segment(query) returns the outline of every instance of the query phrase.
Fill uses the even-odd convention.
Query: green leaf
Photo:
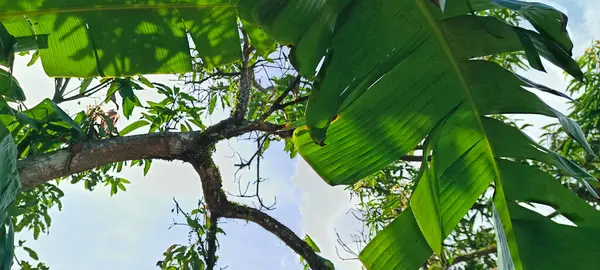
[[[147,175],[151,167],[152,161],[153,160],[145,160],[143,172],[145,177]]]
[[[554,50],[557,44],[537,33],[509,26],[495,19],[470,16],[443,17],[440,10],[427,0],[411,1],[378,1],[355,2],[339,16],[345,21],[337,27],[330,49],[335,53],[325,61],[311,94],[306,114],[307,128],[298,128],[294,135],[294,141],[303,157],[325,181],[333,185],[351,184],[375,172],[413,150],[426,136],[433,154],[431,163],[424,161],[424,168],[411,201],[411,218],[403,218],[401,223],[395,223],[398,229],[416,231],[428,245],[427,249],[413,249],[414,241],[391,234],[376,237],[374,241],[406,242],[405,246],[396,246],[404,252],[391,255],[388,251],[361,257],[364,263],[382,269],[398,269],[396,264],[378,266],[378,260],[400,262],[408,269],[417,269],[429,257],[431,249],[440,254],[442,243],[489,185],[500,178],[496,158],[504,157],[515,158],[522,154],[516,144],[495,152],[494,131],[488,128],[486,114],[531,113],[556,117],[579,142],[586,146],[585,136],[573,121],[549,107],[521,86],[532,86],[496,64],[479,61],[471,61],[472,57],[521,50],[524,46],[515,31],[524,31],[533,43],[538,53],[573,74],[580,71],[578,67],[571,69],[574,62],[566,53]],[[573,169],[551,153],[542,151],[537,157],[543,157],[544,161],[563,169]],[[462,26],[475,25],[478,19],[484,27],[491,26],[492,32]],[[491,45],[492,35],[500,35],[508,39]],[[504,138],[509,141],[521,138],[517,133]]]
[[[383,229],[360,253],[359,258],[368,270],[387,270],[391,269],[404,270],[410,270],[419,269],[423,264],[433,253],[422,234],[410,207],[402,212],[397,218]]]
[[[578,269],[594,268],[596,251],[600,248],[600,212],[568,190],[546,173],[525,165],[501,159],[498,163],[502,178],[498,178],[494,203],[497,210],[496,214],[502,225],[504,234],[499,234],[501,250],[510,250],[510,255],[516,269],[565,269],[569,268]],[[575,227],[555,223],[550,218],[524,208],[517,203],[534,202],[550,206],[577,226]]]
[[[322,251],[320,249],[317,245],[312,239],[309,235],[305,235],[304,240],[311,248],[313,251],[318,253]]]
[[[23,248],[28,254],[31,258],[35,260],[39,260],[39,258],[36,252],[30,248],[28,247],[23,247]]]
[[[39,58],[39,50],[36,50],[32,55],[31,59],[30,60],[27,64],[28,68],[29,67],[35,64]]]
[[[117,89],[122,98],[123,112],[124,116],[128,119],[132,115],[134,107],[141,106],[140,102],[133,90],[132,82],[128,79],[116,79],[115,82],[117,86]]]
[[[135,122],[122,129],[120,133],[120,136],[124,136],[142,127],[149,125],[150,123],[144,120],[139,120]]]
[[[306,115],[308,128],[300,128],[295,131],[294,141],[305,160],[330,184],[349,184],[369,175],[411,151],[427,134],[436,123],[465,100],[464,89],[474,98],[491,94],[503,106],[513,106],[508,110],[479,106],[478,110],[488,109],[483,113],[494,113],[490,109],[498,109],[500,113],[540,113],[557,117],[566,125],[575,124],[538,101],[536,106],[530,106],[525,102],[511,104],[519,97],[506,94],[493,95],[495,91],[484,88],[491,85],[499,89],[516,88],[520,96],[526,95],[526,91],[518,87],[527,85],[512,74],[502,74],[503,70],[492,72],[512,79],[505,84],[501,81],[477,80],[478,74],[484,74],[498,68],[490,66],[474,74],[470,62],[453,63],[442,59],[449,59],[444,54],[449,54],[451,58],[467,56],[459,52],[488,52],[490,48],[497,52],[497,46],[484,42],[455,42],[452,30],[466,31],[459,27],[450,27],[455,21],[469,18],[460,17],[445,19],[433,18],[434,29],[423,27],[407,27],[407,25],[422,25],[423,15],[403,4],[388,5],[385,0],[386,5],[375,6],[374,2],[364,3],[348,11],[358,13],[344,16],[353,19],[338,30],[350,29],[359,30],[355,35],[381,35],[382,42],[374,42],[370,39],[345,42],[343,47],[336,51],[337,57],[330,58],[331,63],[324,66],[322,76],[313,90]],[[365,18],[375,16],[381,21],[395,21],[398,14],[405,14],[401,22],[388,24],[402,26],[402,30],[390,29],[388,25],[364,25]],[[350,102],[336,115],[334,108],[347,93],[352,91],[360,93],[350,98]],[[321,132],[334,115],[335,119],[327,131],[327,140],[322,148],[311,141],[323,139]],[[371,44],[376,44],[381,52],[375,55],[366,51]],[[576,128],[569,128],[571,135],[578,135],[580,143],[587,144]],[[363,61],[356,57],[345,57],[344,53],[374,58]],[[344,66],[358,66],[348,73]],[[479,30],[474,30],[475,36],[486,34]],[[462,43],[468,48],[459,50]],[[504,49],[513,50],[512,44]],[[496,18],[487,21],[497,23]],[[437,32],[436,39],[430,36]],[[343,78],[358,78],[347,81]]]
[[[0,69],[0,96],[4,96],[12,99],[21,101],[25,101],[25,95],[17,80],[12,75],[12,74],[3,69]]]
[[[79,93],[84,93],[88,88],[92,82],[94,78],[84,78],[81,83],[79,91]]]
[[[191,8],[178,10],[185,27],[189,32],[196,46],[196,49],[203,62],[204,67],[208,69],[231,63],[237,60],[241,59],[241,52],[240,41],[237,28],[237,17],[236,8],[230,5],[221,7]],[[222,3],[225,1],[212,1]]]
[[[317,66],[327,51],[334,36],[333,32],[339,14],[350,1],[346,0],[325,1],[313,0],[286,1],[270,0],[263,1],[241,1],[238,8],[241,18],[248,22],[259,26],[269,35],[273,37],[282,44],[294,44],[291,54],[291,60],[296,70],[305,77],[313,77]]]
[[[83,138],[84,134],[80,126],[63,111],[59,106],[49,99],[44,99],[43,101],[34,107],[24,112],[24,115],[32,119],[39,125],[48,124],[50,129],[54,129],[59,132],[63,132],[63,129],[68,130],[71,134],[72,138],[78,140]]]
[[[14,250],[14,233],[15,235],[13,224],[11,220],[7,221],[3,219],[0,230],[0,239],[2,244],[0,248],[0,269],[5,270],[10,270],[13,264]],[[9,227],[7,232],[6,227]]]
[[[538,31],[560,45],[561,49],[571,55],[573,45],[570,39],[566,28],[567,24],[567,16],[561,12],[547,5],[541,3],[515,0],[470,0],[469,2],[463,1],[451,1],[445,6],[444,15],[449,17],[463,14],[473,12],[491,9],[504,8],[508,8],[518,13],[526,19]]]
[[[0,199],[0,216],[5,216],[9,205],[12,204],[20,190],[21,186],[17,171],[17,149],[12,137],[8,129],[0,124]]]
[[[243,25],[249,37],[250,42],[257,52],[257,54],[263,57],[268,57],[269,54],[275,51],[277,43],[270,37],[259,27],[244,20],[242,20]]]
[[[93,0],[74,3],[61,1],[16,3],[9,1],[1,1],[0,21],[8,28],[8,33],[19,40],[35,32],[37,37],[27,39],[34,41],[35,47],[43,47],[43,37],[47,35],[47,49],[40,50],[40,57],[46,73],[51,76],[66,77],[89,77],[100,76],[123,77],[144,74],[170,74],[191,71],[191,60],[186,31],[190,33],[198,51],[204,62],[211,66],[227,64],[239,60],[240,51],[236,20],[236,7],[238,1],[220,0],[182,0],[175,3],[170,0],[147,1],[133,5],[122,1],[108,3],[100,0]]]
[[[139,76],[138,79],[138,81],[142,82],[144,85],[150,88],[154,88],[155,87],[148,79],[143,76]]]

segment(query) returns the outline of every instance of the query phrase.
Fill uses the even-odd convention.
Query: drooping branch
[[[310,246],[287,227],[274,218],[263,212],[253,208],[233,203],[229,203],[226,209],[223,213],[223,217],[244,220],[255,223],[276,236],[298,254],[304,258],[313,270],[328,269],[323,259],[312,250]]]
[[[315,270],[327,269],[324,260],[313,251],[310,246],[287,227],[267,214],[259,210],[234,203],[228,201],[225,193],[222,188],[222,179],[218,168],[213,161],[210,155],[210,150],[206,149],[191,156],[189,161],[200,176],[201,180],[204,197],[207,207],[211,215],[211,226],[213,223],[212,217],[216,219],[221,217],[228,218],[240,219],[256,223],[279,238],[307,261],[311,268]]]

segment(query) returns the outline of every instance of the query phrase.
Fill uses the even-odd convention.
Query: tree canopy
[[[493,220],[493,227],[478,227],[488,234],[477,234],[480,249],[494,244],[500,269],[534,269],[593,268],[600,235],[600,212],[589,203],[598,200],[597,159],[597,43],[579,61],[573,60],[573,45],[566,29],[567,15],[545,4],[512,0],[477,0],[455,1],[419,0],[242,1],[210,0],[111,1],[20,1],[0,0],[0,44],[3,48],[0,111],[1,179],[0,213],[4,222],[0,261],[6,270],[13,264],[14,232],[29,228],[37,235],[50,225],[47,208],[60,204],[61,190],[49,180],[70,178],[71,183],[83,182],[88,190],[99,184],[111,185],[111,194],[126,190],[127,180],[111,174],[126,165],[150,168],[152,160],[182,160],[195,168],[202,182],[203,207],[184,215],[197,241],[189,246],[172,246],[158,265],[164,268],[214,269],[219,219],[240,219],[254,222],[275,235],[301,256],[311,269],[332,269],[332,263],[318,255],[319,249],[309,237],[303,239],[264,211],[268,210],[257,190],[258,209],[231,201],[223,190],[221,175],[211,156],[216,142],[249,134],[257,143],[257,153],[238,167],[260,162],[261,154],[271,141],[282,140],[292,156],[298,152],[329,185],[347,185],[359,192],[365,186],[376,189],[385,206],[365,209],[376,234],[358,256],[367,269],[417,269],[423,266],[447,265],[448,243],[459,242],[457,235],[474,229],[473,210]],[[47,75],[57,77],[55,95],[32,108],[21,107],[25,94],[11,73],[15,53],[32,51],[32,63],[40,59]],[[572,115],[563,115],[524,87],[567,98],[566,94],[516,74],[517,67],[545,71],[542,58],[565,71],[572,78],[568,93],[586,90],[575,102]],[[534,141],[505,117],[512,114],[536,114],[555,118],[560,125],[547,127],[547,145]],[[115,102],[120,112],[106,112],[95,106],[72,117],[61,109],[60,104],[101,93],[105,102]],[[150,81],[143,74],[181,74],[191,91]],[[266,87],[257,80],[258,67],[292,65]],[[202,114],[212,114],[218,104],[231,111],[231,116],[208,128],[201,121]],[[143,110],[142,117],[121,131],[114,128],[117,114],[129,118],[134,110]],[[165,99],[141,101],[134,92],[145,88],[156,89]],[[521,205],[536,204],[551,206],[556,213],[544,216]],[[83,78],[76,94],[66,92],[71,78]],[[558,224],[552,219],[559,214],[573,225]],[[398,186],[402,180],[399,194],[379,191]],[[141,128],[149,129],[144,135],[127,135]],[[531,27],[519,24],[524,19]],[[254,185],[259,189],[260,175]]]

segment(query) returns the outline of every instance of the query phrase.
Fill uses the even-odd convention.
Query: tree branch
[[[272,106],[270,107],[268,111],[263,114],[259,119],[259,121],[262,121],[268,117],[274,112],[280,109],[285,108],[285,106],[282,106],[281,103],[286,98],[288,94],[298,87],[301,81],[301,75],[297,75],[296,77],[278,98],[274,101]]]
[[[64,102],[72,101],[83,98],[93,95],[101,90],[105,87],[112,83],[113,79],[109,79],[91,88],[87,89],[83,92],[74,95],[70,97],[62,97],[58,100],[53,100],[54,102],[58,104]]]
[[[47,181],[85,171],[115,162],[144,159],[165,159],[169,160],[180,159],[190,148],[193,137],[200,136],[200,132],[191,132],[187,133],[157,133],[113,138],[97,141],[90,141],[80,144],[73,145],[69,148],[29,157],[18,161],[18,172],[24,189],[32,188]]]
[[[207,81],[216,77],[231,77],[240,75],[240,73],[238,72],[224,72],[220,70],[217,70],[217,72],[210,74],[204,78],[198,81],[191,81],[184,83],[187,84],[197,84],[199,85]]]
[[[216,265],[216,236],[217,230],[218,216],[211,213],[210,218],[210,222],[209,229],[207,235],[208,248],[206,262],[207,266],[206,270],[213,270]]]
[[[249,102],[253,79],[253,69],[249,65],[249,61],[250,55],[252,51],[247,34],[242,29],[242,33],[244,38],[243,49],[242,62],[240,72],[239,88],[237,94],[235,108],[233,112],[233,118],[238,121],[242,121],[246,113],[247,107]]]
[[[29,189],[51,180],[81,172],[116,162],[144,159],[186,160],[189,153],[196,151],[197,147],[205,147],[215,143],[220,140],[232,138],[254,130],[282,136],[290,135],[279,131],[282,126],[261,122],[249,122],[237,124],[231,119],[226,119],[202,132],[171,133],[171,132],[147,134],[90,141],[73,145],[68,148],[28,157],[18,161],[18,172],[24,189]],[[201,138],[202,145],[193,143]]]
[[[302,102],[306,101],[310,98],[309,97],[308,95],[304,96],[303,96],[295,100],[282,104],[278,106],[277,105],[277,109],[283,109],[289,106],[295,105]]]
[[[210,151],[207,147],[205,151],[201,151],[192,156],[189,161],[200,176],[201,180],[204,197],[207,207],[210,212],[211,216],[239,219],[253,222],[259,225],[279,238],[298,254],[303,257],[314,270],[323,270],[327,269],[324,260],[314,252],[310,246],[287,227],[272,217],[256,209],[234,203],[228,201],[225,193],[222,188],[222,179],[218,168],[212,160]]]
[[[474,260],[474,259],[488,255],[497,251],[497,247],[495,246],[490,246],[490,247],[477,251],[470,253],[464,255],[458,256],[453,260],[453,264],[457,264],[463,262]]]
[[[313,270],[323,270],[328,269],[323,259],[312,250],[310,246],[287,227],[274,218],[265,213],[253,208],[233,203],[229,203],[226,209],[223,213],[223,217],[245,220],[255,223],[259,225],[276,236],[298,254],[304,258]]]
[[[64,78],[66,79],[60,78],[56,78],[55,81],[55,90],[53,98],[53,101],[57,102],[62,100],[64,93],[70,81],[70,78]]]

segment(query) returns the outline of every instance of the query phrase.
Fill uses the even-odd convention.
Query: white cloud
[[[352,217],[347,215],[348,210],[352,208],[353,204],[351,203],[349,193],[345,191],[342,186],[332,187],[325,183],[303,159],[299,158],[296,168],[296,172],[292,181],[302,192],[302,200],[300,204],[300,209],[303,219],[303,227],[304,233],[310,235],[320,248],[324,257],[334,262],[336,269],[360,269],[361,264],[357,261],[343,261],[339,259],[335,249],[336,241],[335,230],[338,230],[342,236],[352,233],[360,228],[360,223]]]

